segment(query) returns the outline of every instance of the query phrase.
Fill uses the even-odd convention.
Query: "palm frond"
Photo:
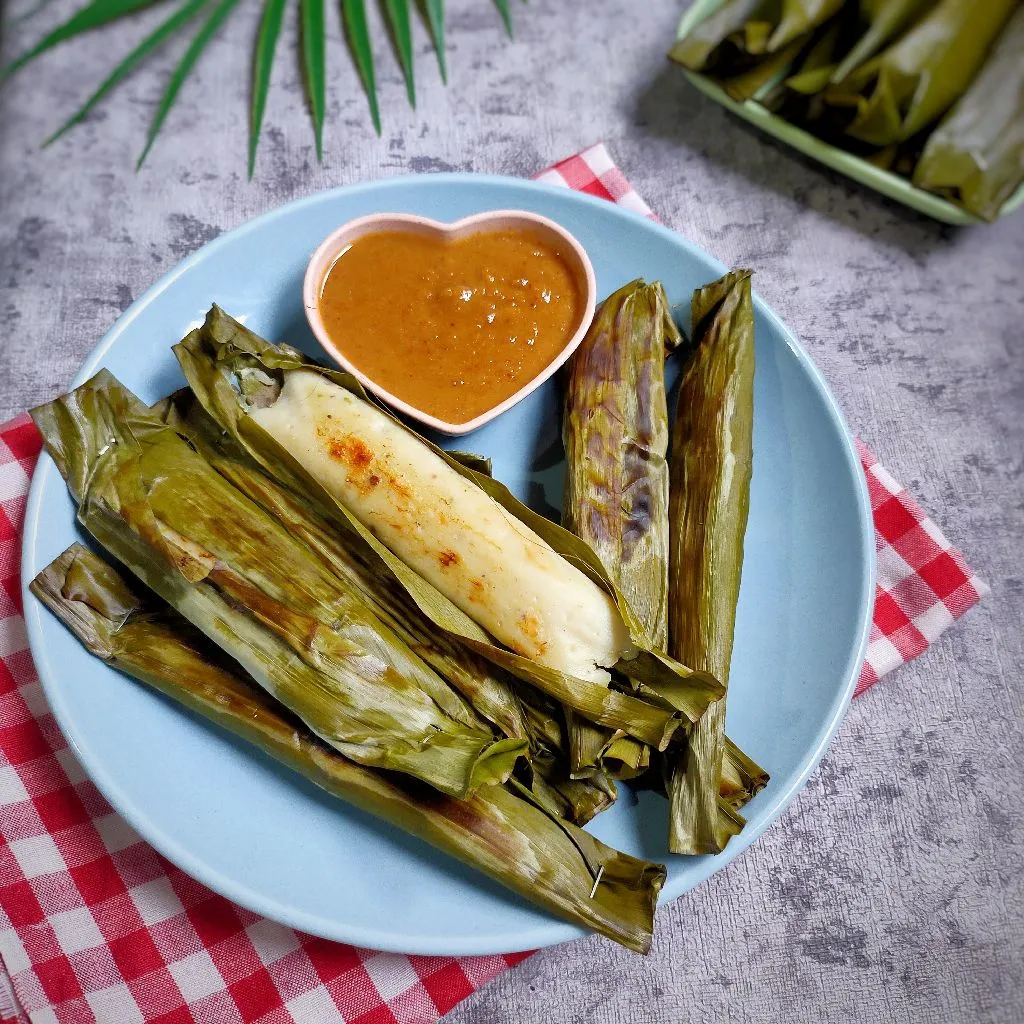
[[[144,39],[125,57],[71,118],[46,139],[43,145],[48,146],[62,135],[70,128],[84,119],[93,108],[147,56],[159,48],[172,36],[203,10],[210,0],[189,0]]]
[[[176,99],[181,86],[205,48],[240,0],[220,0],[203,24],[172,74],[164,93],[149,131],[144,148],[136,165],[137,170],[142,166],[165,119]]]
[[[326,82],[325,63],[326,59],[325,52],[324,0],[300,0],[303,65],[314,127],[317,159],[322,160],[322,139],[325,110],[325,94]]]
[[[143,164],[183,84],[205,49],[241,0],[177,0],[180,6],[119,62],[81,107],[42,144],[49,145],[86,117],[136,67],[201,13],[207,17],[168,81],[147,135],[137,168]],[[380,0],[396,58],[401,68],[410,105],[416,107],[412,5],[425,23],[436,54],[442,82],[447,83],[445,0]],[[297,0],[300,14],[300,57],[314,131],[317,160],[322,160],[326,97],[326,53],[325,0]],[[253,54],[248,147],[248,175],[252,178],[265,112],[276,49],[288,0],[265,0]],[[0,71],[0,84],[20,68],[52,48],[79,35],[156,4],[163,0],[89,0],[84,7]],[[382,134],[372,41],[367,19],[366,0],[338,0],[351,55],[367,95],[374,130]],[[512,28],[509,0],[493,0],[510,37]],[[35,5],[22,16],[28,17],[50,0],[34,0]]]
[[[494,4],[498,9],[501,15],[507,34],[512,38],[513,30],[508,0],[494,0]]]
[[[407,87],[407,93],[410,105],[415,108],[416,104],[413,62],[413,52],[409,4],[409,0],[385,0],[385,8],[393,35],[397,52]]]
[[[20,68],[53,47],[82,33],[101,26],[156,2],[158,0],[94,0],[89,4],[51,32],[39,43],[21,56],[15,59],[0,72],[0,81],[8,77]]]
[[[445,11],[444,0],[419,0],[425,10],[434,48],[437,54],[441,78],[443,83],[447,84],[446,47],[445,32]]]
[[[252,178],[255,165],[256,154],[266,103],[275,51],[284,13],[286,0],[267,0],[260,26],[254,54],[253,73],[253,82],[250,115],[250,132],[248,162],[248,176]]]
[[[372,45],[369,37],[364,0],[342,0],[342,7],[347,34],[357,68],[368,97],[372,122],[378,135],[382,132],[377,98]]]

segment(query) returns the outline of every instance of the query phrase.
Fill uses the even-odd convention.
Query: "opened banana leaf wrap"
[[[443,678],[457,689],[477,712],[509,736],[529,738],[529,762],[517,764],[517,775],[552,812],[581,826],[615,801],[615,790],[602,774],[579,780],[571,778],[561,707],[466,647],[429,620],[359,535],[319,516],[305,500],[269,476],[232,437],[218,427],[187,388],[154,407],[154,412],[186,437],[212,467],[277,520],[323,560],[347,586],[358,588],[372,603],[376,614]],[[462,463],[490,475],[488,460],[461,451],[454,456]]]
[[[831,19],[842,7],[845,0],[728,0],[673,46],[668,56],[690,70],[707,74],[718,80],[735,100],[748,99],[790,65],[812,34]]]
[[[345,587],[319,557],[218,473],[193,447],[104,370],[95,379],[31,414],[78,505],[78,520],[107,550],[232,657],[322,739],[355,761],[411,774],[450,795],[463,796],[482,785],[504,782],[527,747],[526,739],[502,737],[375,614],[371,602],[356,587]]]
[[[527,737],[529,732],[514,678],[433,626],[393,577],[382,568],[374,552],[352,530],[345,532],[316,513],[307,502],[268,475],[246,452],[209,417],[187,388],[154,407],[153,411],[185,437],[217,472],[270,515],[328,566],[348,588],[359,591],[372,606],[376,615],[472,705],[473,709],[510,737]],[[487,462],[460,452],[459,459],[484,467]]]
[[[365,402],[365,394],[352,376],[314,364],[301,353],[286,346],[274,346],[247,329],[215,306],[203,326],[174,349],[193,392],[213,419],[245,448],[269,473],[303,496],[326,518],[358,533],[430,621],[479,654],[599,725],[621,730],[638,741],[663,749],[681,723],[696,721],[723,687],[708,673],[697,673],[645,645],[642,627],[634,613],[613,587],[598,559],[586,544],[518,502],[502,484],[468,468],[388,415],[391,426],[410,433],[421,445],[477,487],[613,598],[637,652],[614,667],[629,683],[620,687],[582,679],[540,664],[497,644],[476,622],[382,544],[352,512],[300,466],[276,438],[259,426],[248,410],[257,404],[274,404],[288,374],[295,372],[318,374]]]
[[[974,80],[999,33],[1017,5],[1019,0],[940,0],[883,52],[853,69],[825,91],[826,102],[853,115],[845,126],[845,134],[870,145],[883,147],[908,140],[937,121]]]
[[[669,649],[728,683],[740,582],[752,467],[754,352],[754,320],[749,271],[738,270],[695,292],[691,307],[695,349],[681,377],[670,459],[670,562]],[[673,853],[704,854],[719,852],[743,824],[722,802],[721,793],[726,746],[725,729],[726,697],[721,698],[690,731],[671,764],[667,787],[670,804],[669,848]]]
[[[29,586],[94,655],[241,738],[333,795],[390,824],[412,834],[568,921],[592,929],[639,953],[649,950],[656,902],[665,878],[664,867],[615,851],[568,822],[557,820],[528,798],[515,783],[485,787],[460,801],[405,776],[377,771],[351,761],[324,743],[275,701],[182,616],[118,574],[99,555],[75,544],[44,569]]]
[[[956,200],[976,215],[990,221],[995,219],[1002,205],[1024,180],[1024,8],[1019,6],[974,82],[928,139],[913,175],[913,184]]]

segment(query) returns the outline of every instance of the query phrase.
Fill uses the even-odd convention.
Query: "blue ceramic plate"
[[[50,704],[76,755],[110,803],[165,856],[211,888],[260,914],[317,935],[384,950],[451,955],[517,951],[557,943],[582,934],[443,855],[322,793],[286,769],[93,659],[26,590],[25,609],[31,648]],[[622,791],[618,804],[595,820],[593,832],[615,847],[669,864],[663,899],[674,898],[726,865],[775,820],[818,763],[850,699],[867,640],[873,587],[873,534],[865,485],[851,438],[826,385],[790,331],[758,300],[754,477],[729,698],[729,734],[772,774],[772,782],[749,806],[747,829],[719,857],[666,857],[666,807],[659,797]],[[215,240],[169,273],[127,311],[89,357],[75,383],[106,367],[149,402],[184,383],[169,347],[200,321],[214,300],[260,333],[316,352],[302,310],[302,277],[308,258],[322,238],[345,220],[377,211],[405,211],[448,221],[489,209],[521,207],[563,223],[590,251],[601,296],[636,276],[663,280],[672,302],[688,305],[691,290],[721,275],[724,266],[676,234],[603,200],[518,180],[456,174],[403,178],[338,189],[285,206]],[[456,444],[492,457],[496,476],[536,509],[556,515],[561,503],[563,466],[557,386],[551,381],[510,411]],[[42,458],[32,484],[25,531],[22,577],[26,582],[80,535],[65,487],[49,457]]]

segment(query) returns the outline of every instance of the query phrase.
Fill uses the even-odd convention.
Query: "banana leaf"
[[[824,92],[829,86],[841,81],[855,68],[867,60],[938,0],[861,0],[860,4],[850,4],[822,28],[789,70],[785,79],[773,87],[761,101],[764,106],[788,120],[798,123],[817,122],[826,112]],[[819,133],[831,138],[835,133],[830,124],[819,127]]]
[[[617,791],[609,774],[602,770],[594,770],[579,778],[573,778],[569,757],[569,744],[565,722],[566,709],[542,692],[518,680],[517,688],[531,740],[530,761],[522,761],[518,767],[518,779],[530,789],[535,799],[559,817],[582,826],[617,800]]]
[[[387,549],[352,513],[300,469],[284,448],[246,413],[251,403],[274,403],[286,373],[310,369],[365,400],[365,392],[350,375],[314,364],[294,348],[270,345],[214,305],[203,326],[174,348],[192,390],[212,418],[273,476],[304,497],[329,520],[360,535],[422,611],[435,624],[478,653],[597,724],[619,730],[662,750],[681,723],[694,723],[724,688],[708,673],[697,673],[644,645],[641,625],[625,600],[615,593],[617,606],[637,648],[636,654],[615,667],[630,679],[632,693],[583,679],[538,664],[498,645],[477,623]],[[517,501],[502,484],[465,466],[411,431],[414,437],[543,539],[546,543],[610,593],[615,591],[596,556],[587,545]]]
[[[825,25],[839,13],[844,6],[845,0],[783,0],[781,15],[767,46],[769,50],[776,51],[796,40],[807,37],[810,33]]]
[[[563,432],[567,462],[563,525],[592,546],[614,584],[641,618],[651,646],[667,646],[669,583],[669,434],[664,355],[683,346],[683,339],[672,318],[663,285],[632,281],[608,297],[598,311],[590,330],[571,360],[566,381]],[[649,750],[628,748],[627,740],[570,717],[571,762],[574,772],[618,759],[620,764],[610,770],[618,778],[635,778],[650,766]],[[723,813],[728,817],[767,783],[768,775],[732,743],[727,743],[721,795],[730,803]]]
[[[694,293],[691,312],[697,346],[681,380],[670,458],[670,573],[669,650],[728,683],[747,517],[752,459],[754,324],[749,271],[735,271]],[[723,812],[722,789],[726,700],[723,696],[688,734],[685,744],[670,765],[668,792],[670,804],[670,850],[675,853],[718,853],[742,824]]]
[[[871,58],[928,10],[935,6],[938,0],[859,0],[859,24],[856,40],[836,66],[831,76],[831,81],[838,84],[854,69]]]
[[[670,58],[692,71],[719,76],[727,76],[739,73],[753,64],[755,58],[763,54],[771,34],[773,16],[777,17],[781,0],[728,0],[695,26],[684,38],[677,41],[669,53]]]
[[[678,332],[667,337],[668,304],[662,285],[633,281],[613,293],[602,303],[587,334],[569,363],[562,428],[567,468],[562,525],[591,546],[617,588],[627,596],[651,647],[667,647],[668,565],[668,417],[664,373],[666,349],[678,345]]]
[[[741,750],[733,741],[726,736],[723,757],[722,774],[720,784],[720,812],[722,800],[728,804],[733,812],[737,812],[770,782],[770,774]],[[741,818],[740,827],[744,823]]]
[[[914,185],[951,197],[978,216],[990,221],[996,218],[1002,205],[1024,180],[1024,8],[1017,9],[976,79],[928,139],[913,176]]]
[[[523,738],[495,738],[491,726],[376,615],[360,590],[340,586],[338,578],[309,549],[217,473],[186,441],[104,370],[77,390],[33,411],[33,417],[77,504],[79,522],[115,557],[235,659],[325,742],[359,763],[410,773],[450,795],[463,796],[480,786],[505,781],[527,745]]]
[[[825,91],[825,102],[853,116],[844,129],[848,136],[880,148],[909,139],[938,120],[973,81],[995,39],[1017,5],[1018,0],[941,0],[881,54],[853,69],[846,77]]]
[[[813,32],[829,22],[842,9],[844,0],[728,0],[673,46],[668,56],[690,70],[707,74],[719,81],[734,99],[741,100],[751,97],[787,67]]]
[[[462,801],[454,799],[401,774],[377,772],[347,759],[326,745],[276,703],[204,636],[167,605],[143,597],[96,554],[76,544],[52,563],[31,583],[31,589],[93,654],[215,724],[235,734],[331,794],[415,836],[512,889],[531,902],[641,953],[649,950],[656,900],[665,878],[664,867],[617,852],[567,822],[557,820],[525,796],[516,784],[487,786]]]
[[[773,54],[766,57],[744,72],[719,81],[720,85],[734,101],[743,102],[758,95],[765,86],[777,79],[780,74],[786,73],[803,48],[804,40],[800,38]]]
[[[666,334],[666,323],[672,323],[662,285],[647,285],[638,280],[625,285],[602,302],[587,335],[569,363],[562,424],[567,466],[562,525],[592,548],[617,589],[627,597],[641,624],[647,645],[661,650],[667,647],[668,553],[667,520],[668,492],[668,419],[664,380],[666,344],[674,349],[681,337],[674,327]],[[602,729],[569,712],[568,719],[572,771],[577,774],[599,765],[615,738],[614,732]]]
[[[313,552],[337,575],[347,588],[363,594],[379,619],[464,697],[476,711],[510,737],[527,737],[528,732],[520,701],[514,690],[513,678],[433,626],[381,564],[372,550],[351,530],[344,534],[317,514],[306,502],[267,475],[230,436],[225,434],[204,411],[190,391],[183,390],[153,409],[154,413],[187,437],[190,443],[218,473],[280,523],[295,538]],[[482,466],[478,456],[460,456]]]
[[[596,771],[584,779],[573,779],[568,771],[568,765],[564,757],[544,751],[532,755],[529,763],[522,771],[522,782],[530,791],[534,799],[552,814],[582,827],[617,800],[616,788],[609,775]]]
[[[834,72],[838,55],[842,50],[845,26],[843,18],[837,18],[818,33],[790,69],[785,79],[774,86],[760,101],[762,105],[788,120],[799,123],[819,120],[825,107],[821,93],[828,85]]]

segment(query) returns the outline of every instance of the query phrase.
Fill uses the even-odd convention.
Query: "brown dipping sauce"
[[[341,352],[369,378],[415,408],[453,424],[465,423],[515,394],[558,355],[578,326],[583,301],[570,263],[556,244],[525,229],[502,229],[446,240],[393,230],[368,234],[354,241],[333,263],[322,284],[319,307],[324,327]]]

